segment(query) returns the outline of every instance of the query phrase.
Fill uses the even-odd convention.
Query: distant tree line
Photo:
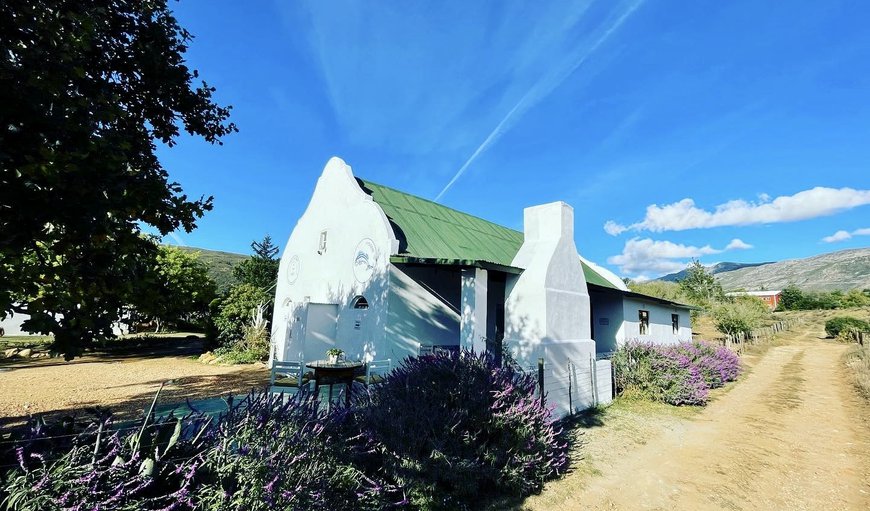
[[[687,266],[686,276],[678,282],[658,281],[635,282],[629,279],[626,283],[632,291],[697,307],[692,313],[694,320],[701,315],[710,315],[719,331],[726,334],[749,332],[762,326],[771,315],[767,305],[758,298],[750,296],[726,296],[720,284],[710,272],[698,261],[694,261]],[[870,289],[843,291],[817,292],[803,291],[793,284],[782,290],[778,310],[808,310],[843,309],[870,306]]]
[[[219,346],[218,352],[226,361],[251,362],[267,359],[269,355],[272,312],[274,307],[274,298],[279,266],[278,247],[274,245],[270,236],[266,235],[261,242],[254,241],[251,245],[253,253],[248,259],[241,262],[233,268],[233,275],[236,281],[223,296],[213,302],[211,309],[213,321],[209,331],[211,341]]]
[[[778,310],[822,310],[843,309],[870,306],[870,289],[842,291],[838,290],[828,292],[824,291],[803,291],[795,285],[790,285],[782,290]]]

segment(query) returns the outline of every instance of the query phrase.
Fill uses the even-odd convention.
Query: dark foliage
[[[178,229],[193,230],[199,217],[212,207],[212,198],[189,199],[156,158],[156,143],[174,145],[181,127],[213,144],[236,129],[228,122],[229,110],[212,102],[213,87],[193,84],[199,75],[185,65],[183,56],[192,36],[179,25],[163,0],[144,2],[133,0],[6,0],[0,6],[0,211],[0,314],[27,313],[32,318],[23,325],[30,332],[54,334],[56,348],[70,358],[89,345],[112,336],[111,328],[123,309],[148,281],[147,272],[154,262],[156,247],[140,235],[140,225],[149,225],[163,235]]]
[[[116,427],[104,413],[79,429],[69,420],[52,429],[38,420],[5,451],[4,463],[14,466],[0,473],[0,508],[15,510],[33,509],[84,510],[110,509],[135,510],[352,510],[408,508],[425,509],[476,509],[508,496],[521,497],[541,489],[544,481],[564,473],[568,464],[566,449],[548,411],[534,395],[535,378],[496,364],[490,356],[466,353],[413,358],[386,376],[384,382],[355,392],[351,407],[324,405],[305,389],[292,396],[253,392],[219,417],[210,419],[194,413],[182,419],[170,417]]]
[[[379,385],[363,396],[358,414],[363,430],[381,447],[384,469],[400,486],[404,487],[412,504],[423,509],[476,509],[493,497],[524,496],[540,490],[544,481],[562,474],[567,468],[566,446],[546,407],[534,396],[535,376],[516,371],[513,367],[500,367],[490,355],[461,352],[408,359]]]
[[[865,332],[870,332],[870,322],[848,316],[839,316],[826,321],[825,326],[825,331],[829,337],[837,337],[841,333],[850,331]]]

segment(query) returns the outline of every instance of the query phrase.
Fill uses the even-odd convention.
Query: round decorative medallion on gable
[[[355,278],[362,283],[366,282],[373,276],[375,269],[375,264],[377,257],[377,250],[374,242],[370,239],[366,238],[359,242],[355,251],[354,250],[353,270]]]
[[[294,255],[288,262],[287,273],[287,279],[290,284],[294,284],[299,275],[300,267],[300,261],[298,256]]]

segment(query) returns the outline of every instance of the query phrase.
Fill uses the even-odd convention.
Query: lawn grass
[[[24,349],[25,348],[38,348],[47,347],[52,341],[52,337],[48,336],[4,336],[0,338],[0,351],[12,348]]]
[[[204,334],[192,332],[167,332],[158,334],[150,333],[126,334],[94,345],[88,352],[107,352],[149,350],[163,346],[168,346],[181,341],[186,341],[192,337],[202,338]],[[54,338],[50,336],[2,336],[0,340],[0,355],[7,349],[13,348],[20,349],[32,349],[36,351],[48,351]]]

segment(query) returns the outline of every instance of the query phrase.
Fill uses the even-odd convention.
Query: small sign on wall
[[[358,319],[354,321],[354,329],[356,330],[360,330],[361,328],[361,320]]]

